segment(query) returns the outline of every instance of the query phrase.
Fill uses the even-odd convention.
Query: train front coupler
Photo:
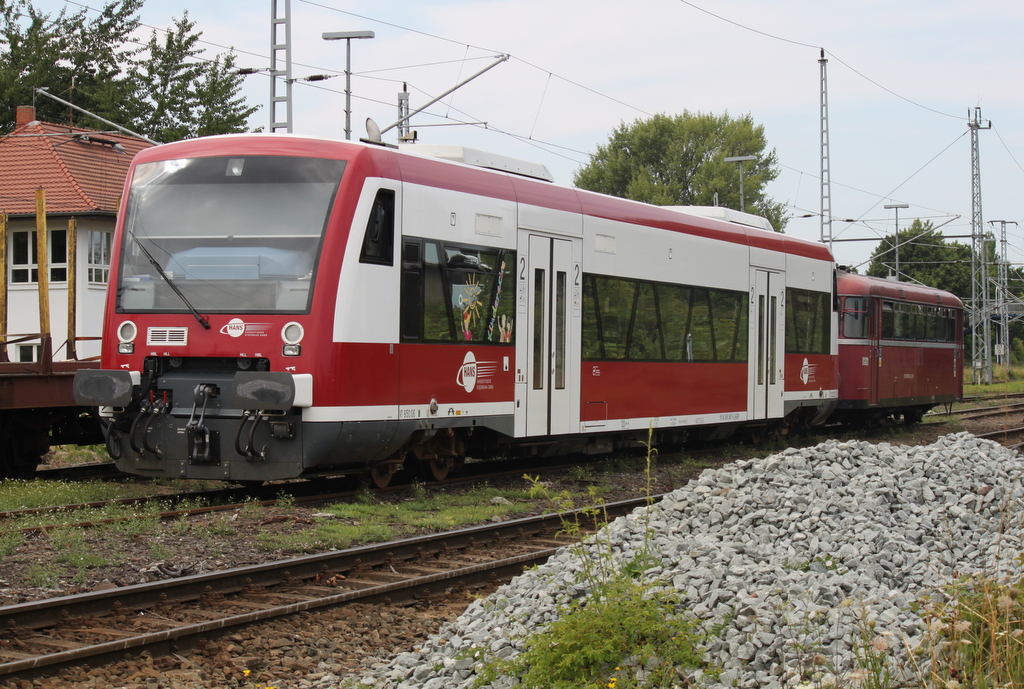
[[[149,452],[160,458],[164,455],[159,443],[153,447],[149,441],[149,430],[153,422],[159,415],[168,413],[172,410],[167,390],[158,395],[152,389],[148,391],[148,396],[144,393],[143,398],[138,405],[138,410],[132,422],[128,433],[129,443],[132,450],[138,454]],[[139,443],[137,429],[142,425],[141,444]]]
[[[216,441],[216,432],[209,429],[204,423],[209,401],[219,395],[219,389],[216,385],[208,384],[198,384],[193,391],[193,408],[184,429],[187,437],[189,460],[194,463],[206,464],[219,462],[218,451],[219,445]]]

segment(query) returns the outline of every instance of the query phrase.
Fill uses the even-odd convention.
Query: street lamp
[[[326,32],[322,34],[323,40],[346,40],[346,84],[345,91],[346,95],[345,122],[345,136],[346,140],[351,139],[351,84],[350,80],[351,76],[351,39],[370,39],[375,37],[374,31],[351,31],[349,32]]]
[[[900,273],[900,266],[899,253],[900,241],[898,235],[899,228],[898,221],[898,215],[899,209],[905,209],[909,208],[909,205],[905,203],[900,203],[898,204],[888,204],[884,205],[884,209],[893,209],[895,212],[896,230],[894,238],[895,250],[895,266],[896,280],[901,282]]]
[[[740,208],[741,212],[745,212],[744,203],[743,168],[743,162],[748,161],[756,161],[758,156],[750,155],[744,156],[734,156],[724,158],[724,162],[735,162],[739,164],[740,199]]]

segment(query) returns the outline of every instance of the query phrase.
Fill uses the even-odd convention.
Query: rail
[[[525,567],[543,561],[572,541],[554,537],[568,515],[549,514],[264,564],[108,590],[0,607],[0,659],[0,682],[55,673],[59,668],[119,660],[126,652],[164,654],[213,634],[295,613],[356,602],[396,604],[439,593],[456,586],[512,577]],[[648,498],[611,503],[601,510],[614,517],[648,503]],[[172,609],[182,617],[171,620]],[[152,608],[159,615],[144,614]],[[591,513],[580,509],[581,518]]]

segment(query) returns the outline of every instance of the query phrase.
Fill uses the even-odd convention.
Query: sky
[[[292,61],[292,131],[297,134],[344,139],[345,41],[322,41],[322,32],[371,30],[375,38],[352,41],[352,138],[364,137],[367,116],[383,129],[398,120],[397,95],[407,86],[413,111],[485,68],[496,65],[410,120],[421,144],[459,144],[545,164],[560,184],[566,185],[617,126],[660,113],[696,112],[751,116],[777,155],[781,175],[766,188],[771,197],[788,205],[787,234],[816,241],[821,237],[821,49],[826,50],[833,251],[839,264],[857,265],[867,261],[882,235],[907,226],[916,218],[931,220],[949,240],[970,243],[972,208],[970,121],[977,113],[983,223],[998,236],[1006,220],[1008,261],[1024,264],[1024,41],[1024,2],[996,0],[980,5],[948,0],[771,0],[419,0],[290,0]],[[140,40],[167,28],[186,10],[202,35],[207,57],[235,50],[239,67],[270,68],[272,0],[145,0]],[[250,104],[261,106],[249,124],[270,129],[270,77],[264,72],[245,77],[244,94]],[[101,7],[102,0],[32,0],[35,7],[47,12]],[[311,83],[302,79],[313,74],[336,74],[335,78]],[[397,128],[383,135],[393,144]],[[277,0],[280,16],[287,0]],[[908,204],[897,211],[885,205]]]

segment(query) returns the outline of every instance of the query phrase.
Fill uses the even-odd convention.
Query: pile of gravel
[[[865,621],[889,644],[891,657],[899,663],[924,639],[924,623],[908,604],[937,594],[958,575],[983,572],[993,576],[1010,576],[1019,569],[1014,559],[1022,552],[1021,502],[1024,497],[1024,457],[995,443],[962,433],[942,437],[934,445],[914,447],[835,441],[704,471],[696,480],[650,507],[613,521],[599,537],[625,563],[645,546],[645,533],[653,535],[652,552],[661,562],[644,574],[650,582],[676,590],[703,628],[726,627],[710,646],[710,656],[725,670],[716,684],[707,678],[697,682],[709,686],[794,687],[813,656],[825,657],[841,676],[853,670],[853,642],[863,637]],[[479,665],[466,655],[471,648],[484,648],[501,658],[518,655],[524,635],[554,620],[565,603],[588,592],[581,580],[580,548],[564,549],[539,568],[526,572],[485,600],[477,601],[417,652],[401,653],[355,685],[383,689],[434,689],[471,686]],[[514,687],[516,679],[504,676],[494,687]]]

